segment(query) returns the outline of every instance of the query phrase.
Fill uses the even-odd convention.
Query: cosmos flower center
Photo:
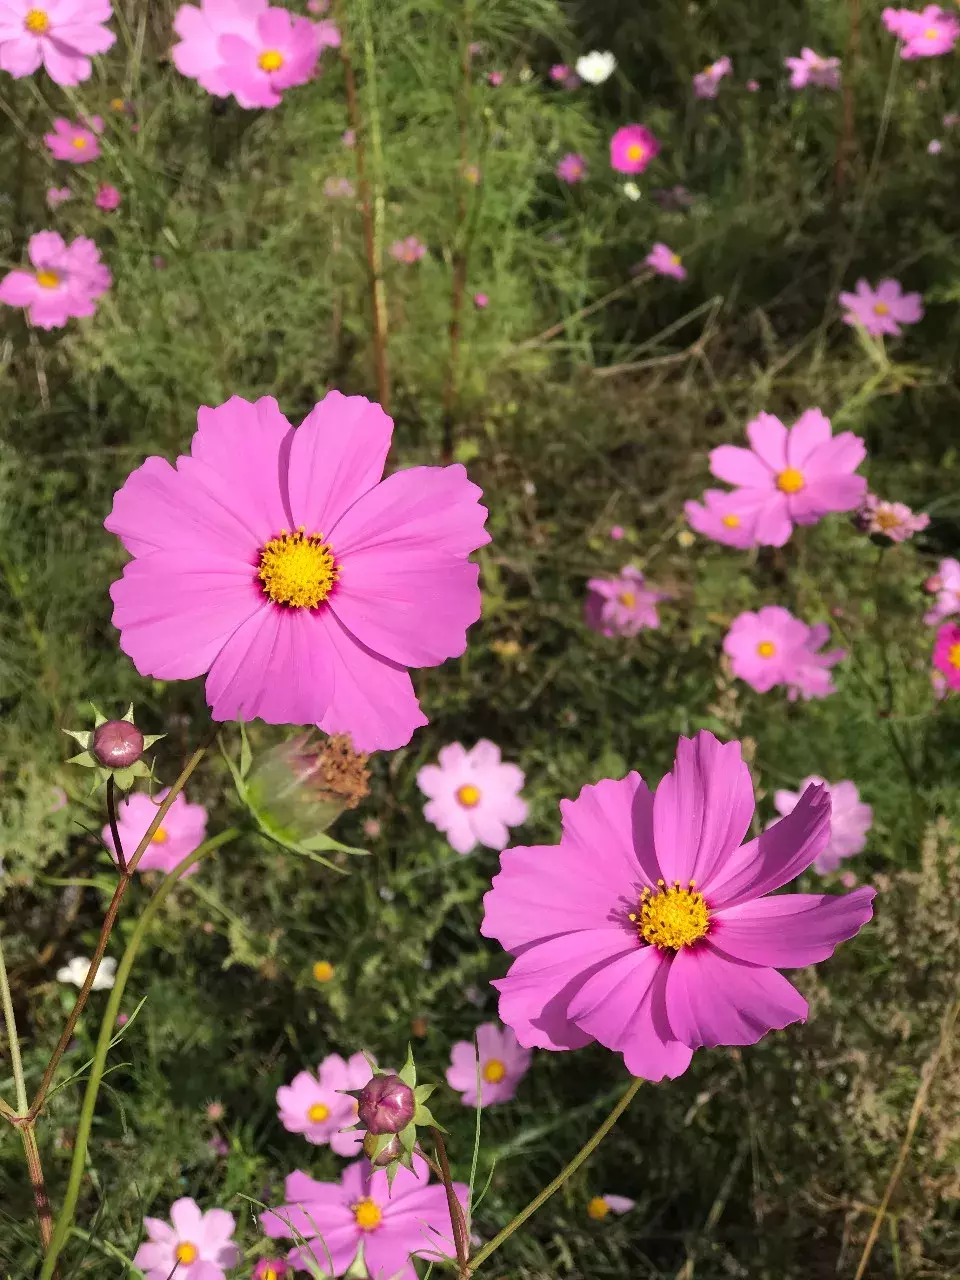
[[[272,1267],[267,1267],[262,1274],[262,1280],[279,1280],[279,1273]]]
[[[317,962],[313,965],[312,972],[314,978],[317,982],[324,983],[332,980],[334,973],[334,966],[328,961],[322,960]]]
[[[803,474],[795,468],[788,467],[777,475],[777,486],[780,491],[789,494],[795,493],[804,488],[805,482]]]
[[[956,643],[950,646],[948,653],[948,662],[955,668],[960,669],[960,643]]]
[[[261,69],[266,72],[274,72],[282,68],[284,64],[284,57],[280,51],[272,49],[268,49],[260,54],[258,60],[258,64]]]
[[[681,265],[681,256],[675,253],[672,253],[669,260],[671,265],[675,267]]]
[[[196,1261],[199,1255],[199,1249],[194,1243],[184,1241],[178,1244],[174,1255],[177,1262],[182,1264],[189,1265]]]
[[[329,1117],[330,1112],[328,1107],[324,1104],[319,1102],[311,1105],[308,1110],[307,1117],[311,1123],[321,1123]]]
[[[40,9],[30,9],[25,16],[25,26],[28,31],[36,35],[44,34],[49,29],[49,18],[46,12]]]
[[[166,829],[160,825],[154,833],[151,839],[151,843],[165,844],[169,839],[169,835]]]
[[[924,37],[928,40],[936,40],[940,34],[939,29],[935,27],[929,27],[924,32]]]
[[[456,799],[463,807],[468,808],[476,807],[481,798],[481,792],[475,785],[467,783],[461,786],[456,792]]]
[[[758,643],[756,651],[759,657],[770,658],[775,654],[776,648],[773,642],[765,640]]]
[[[37,272],[36,277],[36,281],[39,286],[43,288],[54,288],[58,286],[60,282],[60,278],[58,273],[54,271],[45,269]]]
[[[84,149],[87,145],[87,141],[83,136],[78,136],[71,139],[71,144],[75,149],[80,150]]]
[[[883,302],[876,302],[873,307],[874,314],[881,317],[888,315],[890,313],[890,309],[889,305]]]
[[[504,1063],[498,1059],[491,1059],[483,1066],[482,1076],[484,1080],[490,1083],[497,1083],[503,1080],[506,1074],[506,1068]]]
[[[739,516],[733,513],[729,513],[721,518],[721,522],[724,526],[733,529],[737,528],[741,525],[741,520]]]
[[[587,1209],[587,1215],[594,1220],[601,1220],[607,1216],[610,1211],[609,1206],[603,1197],[599,1196],[593,1198],[588,1202]]]
[[[378,1205],[371,1198],[365,1198],[351,1207],[357,1224],[363,1231],[370,1231],[379,1226],[382,1219],[382,1213]]]
[[[266,594],[274,603],[295,608],[317,608],[328,596],[339,576],[339,569],[332,551],[321,534],[306,534],[302,525],[294,534],[282,529],[279,536],[268,541],[261,550],[258,575]]]
[[[619,603],[626,608],[633,608],[636,602],[636,595],[630,590],[619,593],[617,598]]]
[[[664,880],[658,880],[658,887],[654,892],[645,887],[641,895],[638,914],[631,914],[629,918],[635,924],[643,940],[663,950],[678,951],[681,947],[691,945],[706,935],[709,925],[709,914],[704,897],[695,887],[695,881],[691,880],[688,888],[682,888],[679,881],[666,888]]]
[[[887,530],[895,528],[899,525],[900,521],[895,512],[888,510],[879,510],[875,516],[876,522],[882,530]]]
[[[627,147],[627,157],[630,161],[635,162],[641,160],[645,154],[645,150],[642,144],[634,142]]]

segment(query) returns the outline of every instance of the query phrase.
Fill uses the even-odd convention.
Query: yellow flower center
[[[169,838],[167,830],[163,826],[159,826],[151,839],[151,843],[155,843],[162,844],[166,843]]]
[[[670,255],[670,261],[671,265],[676,266],[681,265],[681,256],[675,253]]]
[[[472,808],[478,804],[481,798],[481,792],[474,784],[464,784],[456,791],[456,798],[463,807]]]
[[[881,317],[888,315],[890,311],[889,305],[883,302],[876,302],[873,307],[874,314]]]
[[[330,1112],[328,1107],[322,1103],[315,1103],[309,1107],[307,1114],[308,1118],[311,1123],[321,1123],[329,1117]]]
[[[668,889],[663,880],[659,880],[657,890],[644,889],[641,895],[638,914],[631,914],[629,918],[636,926],[641,937],[647,942],[663,950],[676,951],[697,941],[708,933],[709,915],[704,897],[695,887],[695,882],[691,880],[688,888],[682,888],[678,880]]]
[[[78,150],[84,149],[87,145],[87,139],[81,136],[73,137],[71,145]]]
[[[800,471],[794,468],[788,467],[777,476],[777,487],[783,492],[787,494],[795,493],[804,488],[805,482],[803,475]]]
[[[332,980],[335,972],[334,967],[331,963],[325,960],[317,961],[313,966],[312,971],[314,979],[320,983],[325,983]]]
[[[261,550],[258,576],[268,597],[277,604],[298,608],[316,608],[327,598],[339,576],[339,570],[329,545],[323,541],[322,533],[307,535],[302,527],[294,534],[282,529],[279,536],[268,541]]]
[[[262,1274],[262,1280],[279,1280],[279,1273],[272,1267],[267,1267]]]
[[[379,1226],[382,1219],[382,1212],[376,1203],[371,1198],[365,1198],[352,1207],[357,1225],[364,1231],[370,1231]]]
[[[483,1067],[482,1075],[483,1079],[490,1083],[497,1083],[503,1080],[506,1074],[506,1068],[504,1063],[498,1059],[490,1059]]]
[[[756,651],[759,657],[768,658],[774,656],[776,649],[775,645],[770,641],[762,641],[757,646]]]
[[[632,143],[627,148],[626,154],[628,159],[633,162],[641,160],[645,154],[645,150],[642,144],[638,143]]]
[[[940,33],[939,29],[935,27],[929,27],[924,32],[924,37],[928,40],[935,40],[939,37]]]
[[[36,277],[36,281],[39,286],[43,288],[54,288],[58,286],[60,282],[60,278],[58,272],[46,269],[37,272]]]
[[[284,57],[279,51],[270,49],[261,53],[258,59],[258,64],[260,68],[266,72],[274,72],[282,68],[284,64]]]
[[[122,111],[125,107],[125,99],[117,97],[110,100],[110,107],[116,111]]]
[[[196,1261],[199,1255],[199,1250],[197,1246],[190,1242],[182,1242],[176,1246],[175,1257],[177,1262],[189,1265]]]
[[[733,529],[737,528],[741,525],[741,520],[739,516],[733,513],[730,513],[722,517],[721,522],[724,526]]]
[[[955,668],[960,669],[960,643],[956,643],[951,646],[948,652],[948,662]]]
[[[46,12],[40,9],[32,9],[27,12],[25,19],[25,26],[27,30],[33,34],[38,35],[45,33],[48,29],[49,25],[49,18]]]
[[[881,509],[876,513],[875,520],[882,530],[887,530],[895,528],[900,524],[900,520],[896,513],[890,510]]]
[[[601,1220],[607,1216],[610,1211],[609,1206],[603,1197],[598,1196],[593,1198],[588,1202],[587,1209],[587,1213],[590,1218],[594,1220]]]
[[[624,591],[619,594],[617,599],[620,604],[626,608],[632,608],[636,603],[636,597],[634,593],[630,591]]]

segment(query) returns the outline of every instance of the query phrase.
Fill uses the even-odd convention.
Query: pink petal
[[[88,79],[92,73],[92,64],[88,58],[71,54],[59,48],[53,40],[46,40],[43,45],[43,60],[45,68],[52,79],[61,86],[74,86]]]
[[[28,272],[20,270],[13,270],[6,275],[0,283],[0,302],[13,306],[28,306],[37,296],[39,289],[34,275]]]
[[[768,489],[773,486],[774,478],[771,469],[752,451],[738,446],[722,445],[711,451],[709,456],[711,473],[723,481],[738,486]]]
[[[197,414],[197,431],[191,443],[192,464],[181,462],[180,468],[202,485],[251,531],[252,539],[257,548],[285,528],[292,531],[296,526],[285,498],[287,459],[294,433],[273,397],[264,397],[253,403],[234,395],[219,407],[200,407]]]
[[[170,1219],[181,1240],[190,1239],[198,1240],[202,1232],[202,1222],[203,1216],[197,1204],[192,1198],[184,1197],[172,1203],[170,1211]]]
[[[838,473],[853,473],[866,457],[866,449],[863,439],[849,432],[843,432],[810,452],[806,464],[807,472],[810,477],[830,479],[837,477]]]
[[[579,853],[581,878],[590,878],[606,887],[612,895],[627,894],[633,908],[636,899],[630,896],[643,887],[655,888],[660,872],[655,849],[653,825],[653,797],[639,773],[631,772],[622,780],[602,780],[596,784],[584,786],[576,800],[563,800],[559,803],[564,832],[561,847],[566,846]]]
[[[840,475],[827,478],[812,478],[809,484],[790,499],[791,514],[798,524],[816,523],[825,513],[851,511],[861,507],[867,493],[867,483],[864,477],[853,475]]]
[[[789,540],[793,528],[786,496],[778,490],[773,490],[765,507],[758,512],[754,533],[755,541],[761,545],[782,546]]]
[[[5,40],[0,44],[0,69],[8,73],[15,78],[21,78],[34,73],[42,63],[42,46],[39,39],[24,37]]]
[[[201,1243],[211,1246],[229,1243],[236,1226],[235,1216],[223,1209],[215,1208],[207,1211],[203,1216],[203,1234],[201,1238]]]
[[[790,894],[747,901],[714,913],[711,920],[710,940],[716,948],[733,957],[750,963],[781,968],[801,967],[819,962],[829,957],[839,943],[853,937],[872,916],[875,889],[865,887],[841,896],[821,894]]]
[[[751,965],[726,957],[707,941],[693,947],[683,947],[676,953],[670,966],[666,989],[666,1008],[671,1028],[678,1038],[691,1048],[754,1044],[770,1030],[782,1028],[807,1016],[808,1005],[790,982],[774,969]]]
[[[787,468],[787,444],[788,434],[787,429],[781,421],[772,414],[762,412],[747,424],[746,434],[754,451],[775,474]]]
[[[790,431],[786,451],[788,466],[802,471],[811,453],[820,446],[829,442],[832,437],[832,429],[830,421],[818,408],[805,410],[798,419]]]

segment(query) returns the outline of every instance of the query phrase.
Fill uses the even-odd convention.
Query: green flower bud
[[[325,832],[345,810],[355,808],[369,792],[369,774],[366,755],[355,752],[347,734],[323,739],[309,731],[267,751],[256,761],[245,780],[246,800],[262,828],[284,843],[294,844]]]

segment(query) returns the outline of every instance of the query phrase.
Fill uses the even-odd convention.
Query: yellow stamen
[[[676,266],[682,265],[681,264],[682,259],[681,259],[680,255],[673,253],[670,257],[670,261],[671,265]]]
[[[364,1231],[370,1231],[379,1226],[382,1218],[382,1213],[378,1205],[371,1198],[365,1198],[352,1207],[357,1225]]]
[[[587,1209],[587,1215],[594,1220],[601,1220],[607,1216],[610,1211],[609,1206],[603,1197],[599,1196],[593,1198],[588,1202]]]
[[[724,526],[732,529],[740,527],[741,521],[739,516],[733,513],[729,513],[722,517],[721,522]]]
[[[60,282],[60,278],[58,273],[51,270],[45,269],[37,272],[36,277],[37,284],[43,288],[54,288],[58,286]]]
[[[314,1124],[321,1123],[329,1117],[330,1111],[328,1107],[322,1103],[315,1103],[310,1106],[307,1113],[309,1121]]]
[[[876,522],[882,530],[888,530],[896,528],[900,524],[900,520],[894,511],[881,509],[877,511],[875,516]]]
[[[951,646],[948,652],[948,662],[955,668],[960,669],[960,643],[956,643]]]
[[[506,1068],[504,1063],[498,1059],[490,1059],[484,1066],[482,1072],[483,1079],[490,1083],[497,1083],[503,1080],[506,1074]]]
[[[167,830],[163,826],[159,826],[151,838],[151,843],[155,843],[162,844],[166,843],[169,838]]]
[[[688,888],[682,888],[678,880],[668,889],[661,879],[655,892],[644,887],[639,904],[639,915],[634,921],[642,938],[647,942],[663,950],[676,951],[697,941],[706,935],[709,925],[709,914],[704,897],[695,887],[695,882],[691,880]]]
[[[267,72],[274,72],[282,68],[284,64],[284,57],[278,50],[267,50],[259,55],[258,64],[261,69]]]
[[[118,97],[110,100],[110,107],[116,111],[120,111],[124,109],[126,104],[124,99]]]
[[[803,474],[798,470],[794,468],[788,467],[777,476],[777,486],[783,493],[792,494],[797,492],[804,488],[805,482]]]
[[[312,972],[314,979],[319,983],[327,983],[333,979],[335,972],[334,966],[328,961],[324,960],[320,960],[313,965]]]
[[[78,150],[84,149],[87,145],[87,139],[81,136],[73,137],[71,145]]]
[[[626,608],[633,608],[636,603],[636,597],[634,593],[630,591],[624,591],[619,594],[617,599],[620,604]]]
[[[279,1273],[272,1267],[267,1267],[262,1274],[262,1280],[279,1280]]]
[[[481,798],[481,792],[474,784],[464,784],[456,791],[456,799],[463,807],[472,808],[478,804]]]
[[[178,1244],[174,1255],[178,1263],[189,1265],[196,1261],[199,1255],[199,1250],[197,1246],[189,1242],[183,1242]]]
[[[632,143],[627,148],[626,154],[628,159],[632,162],[636,162],[642,159],[645,154],[645,150],[642,144],[638,143]]]
[[[876,302],[873,307],[874,314],[881,317],[888,315],[890,313],[890,309],[889,305],[883,302]]]
[[[40,9],[32,9],[27,12],[25,19],[25,26],[27,30],[36,35],[44,34],[49,29],[49,18],[46,12]]]
[[[317,608],[328,596],[339,576],[339,571],[333,553],[321,534],[307,535],[302,527],[292,534],[282,529],[279,536],[268,541],[261,550],[258,576],[268,597],[277,604],[292,607]]]
[[[762,641],[757,646],[756,651],[759,657],[768,658],[774,656],[776,649],[775,645],[770,641]]]
[[[932,41],[937,39],[940,35],[940,30],[934,27],[929,27],[924,32],[924,38]]]

